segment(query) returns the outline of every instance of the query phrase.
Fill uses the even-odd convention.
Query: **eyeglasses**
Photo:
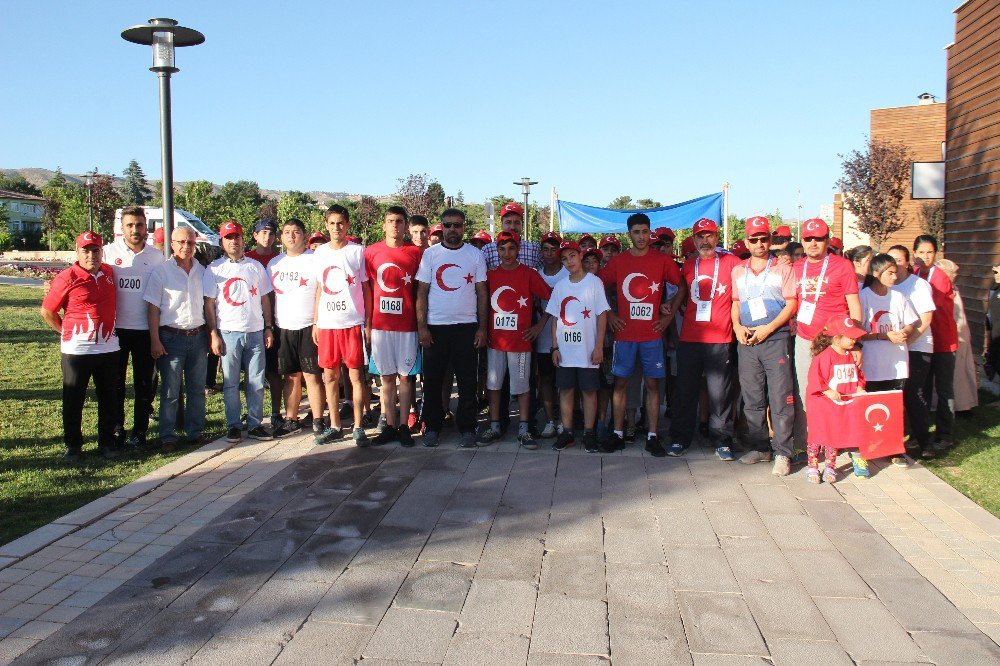
[[[184,246],[190,245],[192,246],[196,245],[196,241],[184,240],[173,240],[172,243],[177,244]]]
[[[821,242],[826,240],[828,238],[825,236],[817,237],[813,236],[803,237],[803,242]]]
[[[752,237],[746,239],[746,243],[755,244],[769,242],[771,238],[765,237]]]
[[[464,227],[465,223],[463,222],[446,222],[441,224],[444,229],[459,228]]]

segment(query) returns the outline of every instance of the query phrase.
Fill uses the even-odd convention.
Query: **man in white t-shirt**
[[[907,339],[909,374],[904,384],[904,405],[911,431],[911,441],[915,446],[915,453],[922,456],[927,452],[927,457],[933,457],[932,440],[929,430],[930,396],[925,394],[925,384],[930,370],[934,344],[931,325],[936,308],[931,287],[927,281],[912,273],[909,249],[901,245],[895,245],[887,251],[897,263],[897,281],[892,289],[906,296],[919,317]]]
[[[150,273],[165,260],[163,254],[147,243],[148,231],[144,209],[140,206],[131,206],[123,209],[121,217],[122,236],[104,248],[104,262],[113,267],[117,296],[117,308],[116,327],[120,348],[118,371],[118,388],[116,444],[121,447],[125,442],[125,416],[126,378],[131,356],[134,390],[133,421],[132,434],[126,442],[131,447],[145,445],[153,399],[154,362],[150,352],[150,339],[143,291]]]
[[[320,440],[325,429],[323,420],[324,392],[318,358],[318,351],[312,335],[312,326],[314,319],[317,278],[315,273],[313,252],[307,249],[305,225],[295,217],[282,224],[281,239],[285,251],[269,261],[266,268],[273,290],[277,336],[275,346],[277,371],[281,376],[286,413],[282,423],[275,429],[274,435],[280,437],[296,431],[300,428],[298,415],[303,383],[307,386],[314,438]]]
[[[323,442],[333,441],[341,437],[341,420],[339,412],[339,383],[342,365],[347,368],[354,395],[353,405],[354,419],[353,439],[356,446],[363,447],[369,445],[369,441],[362,426],[362,419],[367,395],[363,379],[363,369],[366,364],[366,353],[363,331],[365,320],[365,302],[371,299],[363,246],[349,242],[347,233],[350,225],[348,209],[336,204],[327,211],[326,224],[330,242],[314,250],[314,270],[318,279],[313,334],[317,347],[330,413],[330,423],[323,435]]]
[[[476,350],[486,346],[489,304],[485,260],[481,251],[471,245],[464,243],[465,213],[450,207],[441,214],[442,242],[429,248],[423,253],[416,276],[417,282],[416,318],[419,341],[424,350],[425,397],[423,411],[426,428],[423,446],[434,447],[438,445],[444,416],[443,407],[435,397],[440,395],[449,363],[454,370],[459,396],[456,420],[463,449],[476,447],[475,430],[478,410],[476,396],[478,360]]]
[[[248,436],[258,440],[273,439],[271,432],[262,425],[265,372],[265,349],[273,345],[273,316],[270,299],[263,298],[273,290],[265,269],[258,261],[245,256],[243,229],[238,223],[231,221],[223,224],[220,229],[221,242],[225,255],[209,265],[204,275],[205,319],[211,333],[211,351],[220,357],[224,373],[223,393],[227,426],[227,442],[241,441],[241,402],[239,392],[241,370],[245,372],[245,384]]]

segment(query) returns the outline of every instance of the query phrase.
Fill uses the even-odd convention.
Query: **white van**
[[[193,229],[197,235],[196,242],[200,245],[220,246],[220,238],[218,234],[210,229],[203,221],[193,214],[182,209],[174,208],[174,227],[188,227]],[[163,227],[163,209],[143,206],[145,213],[150,235],[158,228]],[[114,231],[115,239],[122,237],[121,220],[122,209],[118,208],[116,212],[114,222]]]

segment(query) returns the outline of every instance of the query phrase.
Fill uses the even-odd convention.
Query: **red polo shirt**
[[[78,355],[108,353],[119,350],[119,342],[115,332],[117,295],[112,266],[102,263],[96,276],[83,269],[76,263],[62,271],[52,280],[50,290],[42,302],[42,308],[55,314],[62,310],[61,353]]]

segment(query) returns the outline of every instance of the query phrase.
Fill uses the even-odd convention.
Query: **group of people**
[[[349,210],[335,204],[326,212],[326,234],[309,235],[300,220],[259,220],[254,227],[255,250],[245,252],[243,227],[228,221],[220,229],[223,256],[204,266],[194,258],[196,237],[190,228],[174,228],[168,258],[147,243],[148,228],[141,206],[122,212],[122,237],[105,247],[97,233],[85,232],[77,238],[77,262],[55,278],[42,304],[42,318],[61,335],[66,458],[80,457],[82,406],[91,376],[98,390],[98,449],[110,459],[124,446],[146,443],[157,374],[160,387],[158,437],[164,448],[204,441],[206,366],[211,355],[221,358],[227,439],[283,437],[310,425],[317,444],[330,443],[347,435],[342,419],[353,414],[350,436],[357,446],[392,443],[438,446],[443,428],[453,421],[465,449],[500,440],[509,426],[511,395],[517,401],[517,440],[529,450],[550,437],[557,451],[580,443],[588,452],[614,452],[638,435],[651,456],[683,456],[700,429],[722,461],[732,461],[736,427],[745,427],[743,463],[772,462],[775,475],[789,474],[796,449],[808,451],[808,479],[834,481],[838,450],[852,445],[837,438],[838,406],[845,397],[867,390],[903,390],[914,456],[931,457],[953,446],[955,362],[958,342],[952,281],[937,265],[937,240],[920,235],[911,249],[899,245],[860,264],[840,256],[843,246],[820,218],[803,222],[800,244],[785,226],[772,230],[765,216],[747,219],[746,238],[728,250],[720,247],[717,223],[699,219],[675,256],[675,235],[639,212],[628,217],[627,245],[614,235],[565,239],[550,231],[537,242],[522,239],[523,209],[513,201],[502,207],[497,237],[480,231],[467,241],[465,213],[446,208],[436,226],[396,205],[383,218],[384,241],[364,247],[351,235]],[[125,438],[125,380],[131,359],[135,396],[131,437]],[[372,439],[365,430],[374,381],[378,384],[381,420]],[[271,424],[264,423],[264,385],[271,389]],[[660,441],[660,416],[670,418],[668,441]],[[854,473],[867,475],[867,461],[854,454]],[[489,417],[477,433],[479,407],[488,405]],[[308,414],[299,419],[303,388],[308,398]],[[457,384],[457,408],[449,411],[453,384]]]

